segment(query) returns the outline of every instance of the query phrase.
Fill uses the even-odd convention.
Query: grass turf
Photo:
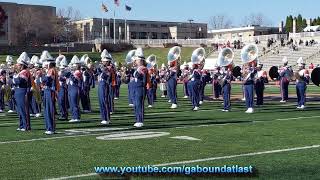
[[[1,179],[40,179],[94,173],[94,166],[129,166],[150,165],[232,155],[272,150],[307,146],[320,144],[319,135],[319,113],[320,105],[317,99],[307,103],[307,109],[303,111],[295,110],[295,98],[286,104],[280,104],[278,99],[268,99],[262,107],[255,109],[256,113],[248,115],[244,113],[245,109],[243,101],[232,101],[232,111],[228,113],[221,112],[221,101],[208,101],[203,104],[199,112],[192,112],[189,100],[180,98],[178,102],[179,108],[175,110],[170,109],[166,99],[158,97],[155,107],[151,109],[146,108],[145,127],[140,131],[167,132],[171,135],[154,138],[135,140],[119,140],[107,141],[95,139],[105,133],[130,132],[135,130],[132,126],[134,121],[133,110],[129,108],[126,96],[127,91],[126,84],[121,87],[121,98],[115,102],[116,112],[112,117],[112,124],[106,127],[118,128],[127,128],[123,130],[102,131],[105,127],[99,124],[100,120],[95,89],[91,93],[92,104],[94,112],[90,114],[82,114],[82,122],[78,124],[72,124],[62,121],[57,121],[57,134],[53,136],[44,136],[43,118],[31,120],[33,131],[24,133],[16,132],[18,117],[14,114],[0,114],[0,171]],[[319,148],[302,150],[216,160],[184,164],[188,165],[214,166],[233,165],[253,165],[259,173],[251,179],[317,179],[320,175],[317,166],[320,160],[317,156]],[[88,133],[79,132],[70,136],[70,130],[78,130],[82,129],[100,129],[100,131]],[[193,141],[172,139],[173,136],[188,136],[200,139],[200,141]],[[268,86],[265,92],[269,94],[278,93],[279,89],[273,86]],[[167,177],[157,177],[164,179],[189,179],[195,177],[183,176],[172,176]],[[240,86],[235,84],[232,88],[232,95],[240,96]],[[318,88],[314,86],[308,86],[308,93],[317,94]],[[88,176],[81,179],[102,179],[98,176]],[[178,96],[182,98],[182,87],[178,86]],[[294,87],[290,86],[291,98],[295,97],[294,93]],[[207,85],[206,94],[211,94],[211,87]],[[133,179],[144,179],[153,177],[144,177],[134,176]],[[222,178],[238,178],[243,179],[242,177],[218,177]],[[201,179],[212,179],[208,177],[197,177]],[[23,142],[20,140],[33,140]]]

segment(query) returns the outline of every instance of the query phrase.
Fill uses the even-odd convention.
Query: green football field
[[[159,96],[154,108],[145,108],[145,126],[139,130],[133,127],[134,119],[133,110],[128,107],[127,96],[127,85],[122,85],[120,99],[115,101],[115,113],[111,116],[112,124],[105,126],[100,125],[100,117],[97,102],[96,90],[91,91],[93,113],[81,115],[81,123],[73,124],[63,121],[57,121],[57,134],[50,136],[44,135],[44,125],[43,118],[31,118],[32,132],[17,132],[18,120],[16,114],[0,113],[0,179],[49,179],[53,178],[62,179],[115,179],[149,179],[153,178],[164,179],[256,179],[319,179],[320,175],[319,167],[320,161],[320,118],[319,87],[311,85],[307,89],[308,97],[307,108],[302,111],[296,109],[295,91],[294,86],[290,86],[290,101],[285,104],[279,104],[279,88],[274,86],[267,86],[265,105],[255,109],[255,113],[251,114],[243,113],[246,109],[243,101],[235,99],[232,102],[232,112],[221,112],[222,106],[220,101],[207,99],[197,112],[192,112],[189,100],[183,99],[182,86],[178,86],[178,109],[172,110],[166,99]],[[94,166],[140,166],[155,165],[180,166],[222,166],[226,165],[253,166],[255,174],[251,176],[207,176],[186,175],[164,176],[140,176],[136,175],[116,176],[100,176],[95,174]],[[240,85],[233,85],[232,90],[233,98],[241,96]],[[162,135],[162,136],[139,139],[134,139],[145,135]],[[211,86],[207,86],[206,95],[212,95]],[[120,136],[125,138],[105,139]],[[189,137],[181,140],[181,136]]]

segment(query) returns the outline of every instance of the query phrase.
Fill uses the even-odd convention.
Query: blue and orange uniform
[[[56,128],[55,118],[55,114],[56,110],[55,111],[56,94],[59,90],[60,86],[58,78],[58,73],[56,69],[54,68],[50,68],[47,73],[43,78],[43,83],[44,97],[43,101],[44,107],[44,116],[46,132],[54,133]]]
[[[16,101],[16,108],[19,118],[19,126],[18,130],[31,130],[30,116],[29,111],[29,102],[28,93],[30,93],[30,90],[32,86],[32,79],[31,74],[27,68],[25,68],[19,73],[13,77],[13,82],[15,90],[14,96]]]

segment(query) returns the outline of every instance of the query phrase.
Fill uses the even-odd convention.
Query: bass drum
[[[272,66],[269,71],[269,77],[273,80],[277,80],[279,76],[278,69],[278,67],[276,66]]]
[[[317,86],[319,86],[320,82],[320,67],[318,67],[314,69],[313,70],[311,74],[311,79],[313,83]]]
[[[166,83],[160,83],[160,90],[163,91],[167,90]]]
[[[241,73],[241,67],[237,66],[233,68],[232,72],[234,77],[239,78],[240,78],[242,74]]]

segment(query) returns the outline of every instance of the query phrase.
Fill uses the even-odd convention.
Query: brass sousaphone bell
[[[169,50],[167,58],[168,62],[168,65],[172,64],[171,63],[180,59],[181,52],[181,48],[179,46],[175,46],[173,47]],[[175,64],[178,65],[178,62]]]
[[[200,64],[200,65],[204,63],[206,53],[204,48],[200,47],[200,48],[195,49],[192,54],[191,59],[191,63],[194,64]]]
[[[147,64],[147,68],[150,69],[157,67],[156,66],[157,61],[157,57],[156,56],[152,54],[153,55],[148,56],[146,60]]]

